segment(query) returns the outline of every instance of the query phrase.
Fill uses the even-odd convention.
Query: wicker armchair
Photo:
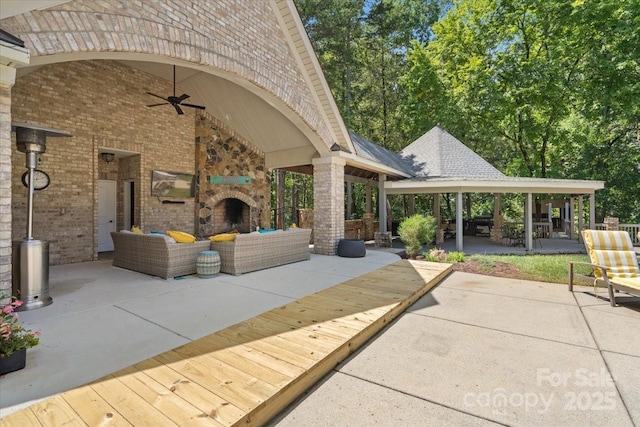
[[[201,251],[211,249],[209,240],[190,243],[168,243],[164,235],[143,235],[131,233],[110,232],[114,243],[114,253],[113,266],[127,269],[164,278],[195,274],[197,257]]]

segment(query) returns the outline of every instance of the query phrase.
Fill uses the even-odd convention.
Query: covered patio
[[[595,212],[595,191],[604,188],[604,181],[511,177],[505,175],[445,130],[436,126],[401,151],[400,155],[414,171],[413,178],[384,182],[384,194],[430,194],[434,195],[433,214],[441,223],[440,204],[440,193],[456,193],[455,244],[456,251],[464,251],[463,193],[489,193],[494,195],[493,224],[501,229],[503,222],[501,215],[501,195],[508,193],[524,194],[524,214],[521,222],[524,228],[523,245],[527,252],[533,251],[535,232],[533,194],[549,194],[564,195],[569,201],[569,210],[566,214],[567,218],[577,218],[577,229],[581,230],[585,225],[593,229],[596,223]],[[584,197],[589,200],[588,221],[584,221]],[[570,231],[569,237],[574,238]]]

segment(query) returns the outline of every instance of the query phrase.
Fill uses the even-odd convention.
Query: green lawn
[[[490,275],[492,270],[495,266],[495,262],[502,262],[514,265],[518,268],[519,273],[517,278],[547,282],[568,284],[569,261],[574,261],[589,262],[588,256],[576,254],[574,255],[473,255],[466,258],[466,260],[479,262],[482,266],[482,273]],[[576,271],[583,274],[588,274],[591,270],[587,267],[581,266],[577,266]]]

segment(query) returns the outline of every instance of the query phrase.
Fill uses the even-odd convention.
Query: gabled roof
[[[400,156],[411,169],[416,178],[463,178],[486,179],[496,179],[505,178],[506,176],[476,153],[439,126],[436,126],[401,151]]]
[[[349,131],[349,133],[355,149],[355,154],[360,157],[386,165],[403,172],[411,176],[415,175],[413,171],[403,159],[396,153],[390,151],[374,143],[367,140],[361,136]]]

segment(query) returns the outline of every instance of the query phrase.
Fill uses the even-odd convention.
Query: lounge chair
[[[629,233],[625,231],[606,231],[584,230],[582,234],[586,249],[592,263],[570,262],[569,281],[569,291],[573,291],[574,278],[578,277],[585,280],[593,281],[594,285],[602,285],[607,286],[611,305],[616,306],[614,290],[640,296],[640,270],[636,256]],[[573,272],[576,264],[590,265],[593,269],[593,276],[586,276]]]

